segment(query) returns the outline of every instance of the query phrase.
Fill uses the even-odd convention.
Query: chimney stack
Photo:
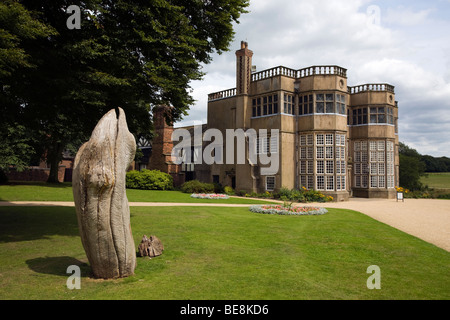
[[[241,41],[241,49],[236,51],[236,92],[239,96],[239,94],[248,94],[250,89],[252,60],[253,52],[248,49],[248,43],[244,41]]]

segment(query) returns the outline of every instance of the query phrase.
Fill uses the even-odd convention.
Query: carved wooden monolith
[[[126,277],[133,274],[136,266],[136,251],[130,225],[130,214],[125,184],[127,169],[134,158],[136,149],[136,143],[133,135],[129,132],[124,111],[119,107],[118,115],[114,109],[103,116],[93,131],[90,140],[80,147],[75,159],[73,174],[73,193],[82,243],[93,272],[94,277],[108,279]]]

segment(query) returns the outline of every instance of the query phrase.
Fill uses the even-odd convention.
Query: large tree
[[[137,136],[150,136],[151,128],[150,106],[164,104],[173,105],[172,121],[181,119],[193,103],[189,83],[202,78],[201,63],[210,63],[212,53],[226,51],[233,37],[233,26],[248,5],[248,0],[88,0],[84,1],[6,0],[5,5],[8,11],[17,6],[22,9],[39,24],[40,37],[19,36],[16,42],[17,46],[27,57],[27,63],[34,68],[19,65],[9,74],[1,75],[6,66],[0,63],[0,82],[3,88],[4,99],[10,99],[6,111],[14,115],[20,109],[20,116],[10,120],[24,125],[46,151],[47,159],[51,167],[50,181],[57,181],[57,169],[63,149],[69,144],[85,141],[102,115],[112,108],[122,107],[126,113],[130,131]],[[72,4],[81,8],[81,29],[69,29],[66,23],[71,14],[65,11]],[[0,25],[0,29],[11,31],[11,26]]]
[[[421,160],[422,156],[414,149],[401,142],[400,141],[399,148],[399,178],[401,186],[413,190],[419,190],[423,189],[423,185],[420,180],[421,177],[425,175],[426,164]]]
[[[31,145],[33,142],[33,138],[29,131],[23,124],[24,110],[21,97],[16,96],[11,86],[13,82],[19,82],[21,79],[14,79],[18,70],[25,72],[37,67],[31,63],[31,57],[22,46],[24,41],[34,41],[48,36],[55,35],[55,31],[36,19],[32,14],[16,1],[9,0],[5,0],[0,3],[0,115],[0,171],[7,171],[11,165],[20,171],[26,168],[31,158],[35,152]]]

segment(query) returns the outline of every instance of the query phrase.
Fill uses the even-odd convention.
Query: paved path
[[[351,198],[350,201],[334,203],[313,203],[307,204],[334,208],[338,208],[349,209],[361,212],[375,219],[433,244],[450,252],[450,200],[424,199],[407,199],[403,202],[394,200],[376,199]],[[131,202],[129,206],[205,206],[228,207],[247,207],[250,205],[242,204],[226,204],[204,203],[169,203]],[[73,202],[49,202],[27,201],[13,202],[0,201],[0,206],[74,206]]]

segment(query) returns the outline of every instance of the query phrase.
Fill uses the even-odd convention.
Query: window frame
[[[276,176],[266,176],[265,183],[265,187],[266,191],[274,191],[276,186]],[[269,179],[273,180],[270,184],[273,184],[273,188],[271,189],[269,189],[269,185]]]

